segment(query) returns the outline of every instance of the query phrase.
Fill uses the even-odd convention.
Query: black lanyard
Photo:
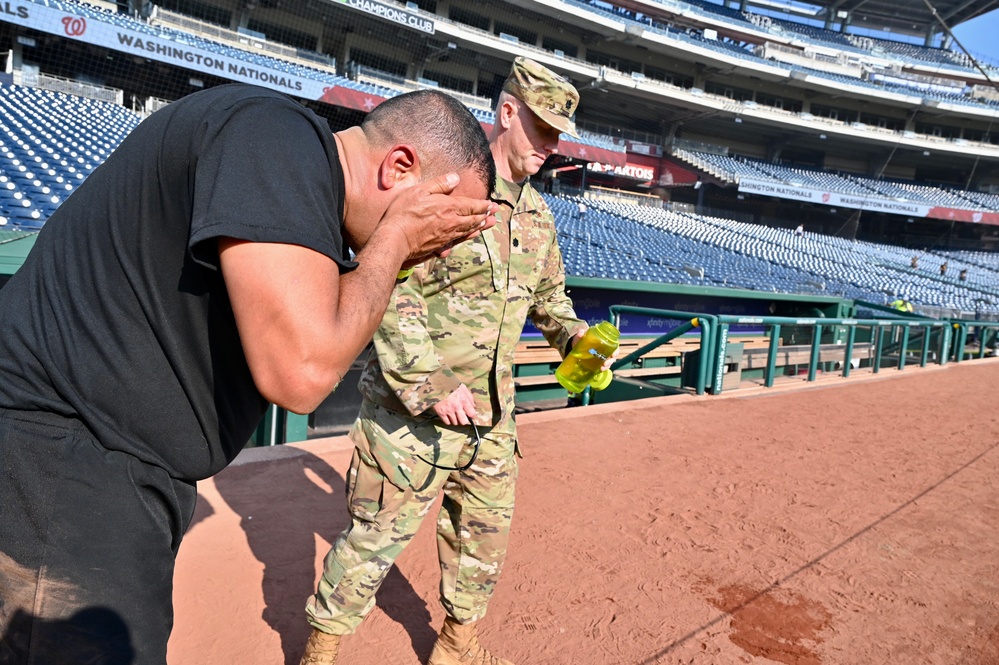
[[[471,467],[477,456],[481,443],[481,439],[479,432],[475,423],[471,423],[475,438],[475,446],[471,458],[468,463],[462,466],[450,466],[440,465],[417,454],[418,459],[438,469],[453,471],[464,471]]]

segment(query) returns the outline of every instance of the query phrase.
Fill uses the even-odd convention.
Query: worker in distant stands
[[[963,282],[967,281],[968,275],[968,269],[963,267],[959,273],[959,280]]]
[[[914,255],[911,259],[910,264],[911,268],[914,270],[918,269],[919,257],[918,255]]]
[[[799,223],[796,228],[795,227],[794,233],[796,237],[803,237],[804,233],[804,229],[803,224]]]
[[[948,268],[948,264],[946,261],[941,264],[939,268],[939,272],[941,276],[946,276],[946,275]]]
[[[23,266],[0,291],[0,662],[6,665],[106,663],[164,665],[173,618],[172,583],[176,553],[196,507],[196,482],[219,472],[243,449],[270,402],[306,414],[329,395],[379,324],[400,271],[492,225],[496,204],[488,200],[496,170],[480,123],[459,103],[439,92],[418,92],[393,98],[373,110],[361,125],[332,134],[328,123],[286,95],[250,85],[226,85],[193,93],[146,118],[48,220]]]
[[[907,313],[911,313],[915,310],[905,294],[899,294],[896,299],[891,303],[891,307],[896,310]]]
[[[587,207],[584,200],[581,198],[577,205],[577,218],[579,222],[584,222],[587,211]]]
[[[528,316],[563,357],[588,326],[576,316],[564,287],[564,271],[552,212],[528,181],[557,150],[560,133],[576,135],[572,118],[580,96],[564,78],[530,60],[517,58],[499,96],[490,142],[497,169],[494,199],[501,205],[496,226],[443,259],[423,263],[395,292],[360,383],[364,402],[350,435],[356,447],[348,478],[348,507],[352,522],[330,549],[318,590],[306,609],[313,629],[302,664],[335,664],[341,636],[355,631],[375,604],[375,594],[396,558],[413,537],[437,496],[443,491],[443,506],[436,523],[441,575],[440,599],[447,614],[428,665],[512,665],[479,646],[478,627],[498,582],[509,539],[519,454],[514,418],[513,355]]]

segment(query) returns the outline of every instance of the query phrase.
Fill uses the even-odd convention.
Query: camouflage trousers
[[[398,556],[412,539],[443,489],[443,503],[437,519],[437,543],[441,572],[440,599],[447,613],[462,623],[482,618],[499,578],[508,543],[518,468],[515,453],[516,435],[480,429],[481,443],[474,465],[464,471],[439,470],[417,457],[421,457],[443,466],[464,466],[472,456],[475,442],[471,427],[448,427],[437,420],[414,418],[365,401],[350,434],[356,448],[345,485],[351,522],[329,551],[316,595],[309,600],[307,610],[310,625],[338,635],[352,633],[375,605],[375,594]]]

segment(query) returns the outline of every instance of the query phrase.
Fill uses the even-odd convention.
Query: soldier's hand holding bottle
[[[571,393],[581,393],[589,386],[596,390],[602,390],[610,384],[613,376],[610,368],[617,356],[619,345],[619,330],[607,321],[602,321],[593,327],[585,329],[575,334],[572,348],[556,370],[555,375],[559,383]]]

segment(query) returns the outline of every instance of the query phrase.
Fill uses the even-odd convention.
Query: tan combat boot
[[[492,656],[488,651],[481,647],[478,641],[476,623],[460,624],[451,617],[447,617],[426,665],[515,665],[511,662]]]
[[[317,629],[313,628],[308,640],[300,665],[335,665],[338,657],[341,636],[325,633]]]

